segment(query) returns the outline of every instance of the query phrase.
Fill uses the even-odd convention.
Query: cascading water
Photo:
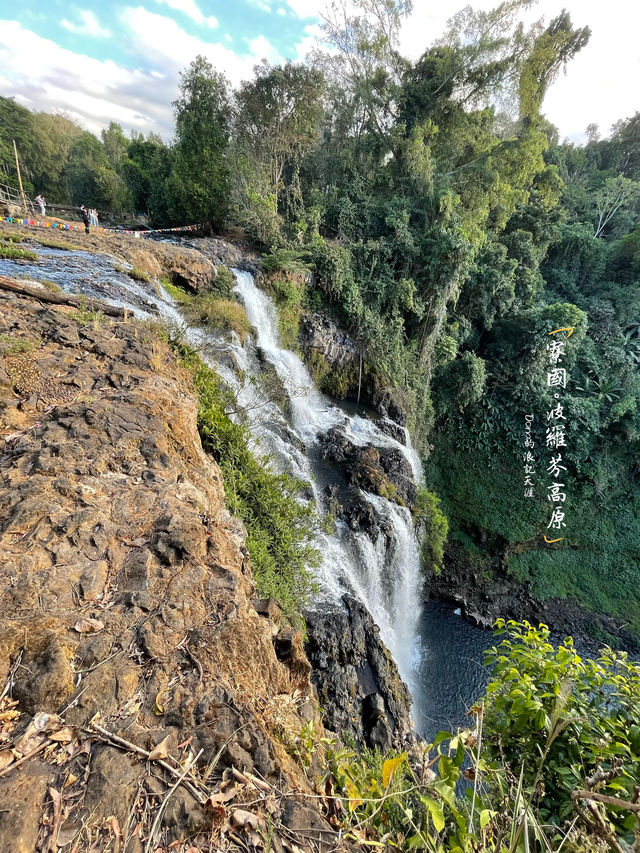
[[[237,294],[245,306],[250,321],[256,331],[256,347],[251,341],[227,340],[200,329],[186,328],[185,335],[235,392],[239,405],[248,417],[251,434],[279,470],[287,471],[309,484],[308,498],[315,501],[321,514],[325,508],[321,487],[324,465],[316,451],[320,435],[337,425],[354,445],[399,449],[409,462],[416,482],[421,482],[421,464],[407,437],[405,446],[382,431],[372,419],[349,415],[318,391],[300,357],[280,346],[276,308],[267,295],[256,287],[252,274],[234,269]],[[377,520],[376,538],[350,528],[343,520],[337,520],[333,534],[319,532],[316,544],[323,557],[317,578],[323,599],[339,603],[344,592],[356,596],[369,610],[405,681],[417,698],[414,670],[421,606],[421,586],[418,547],[409,510],[381,497],[363,493]],[[32,268],[22,265],[21,272],[37,278],[42,275],[57,282],[64,289],[93,296],[128,309],[138,317],[158,316],[171,324],[184,323],[174,299],[160,288],[159,295],[114,268],[113,258],[79,252],[37,251],[43,256]],[[291,424],[258,382],[262,369],[258,350],[274,369],[287,394],[291,415]],[[18,271],[12,262],[0,260],[0,274],[15,275]]]
[[[338,601],[345,592],[353,593],[365,605],[380,628],[381,636],[393,655],[403,678],[411,688],[417,645],[417,632],[421,609],[421,579],[418,546],[409,510],[376,495],[365,494],[378,520],[379,531],[375,543],[364,533],[351,531],[346,524],[338,522],[334,535],[320,534],[318,544],[323,560],[317,576],[324,597]],[[256,287],[252,274],[234,269],[237,282],[235,291],[244,304],[250,321],[256,330],[257,343],[265,357],[274,368],[289,396],[294,432],[305,445],[312,482],[321,478],[320,462],[309,452],[322,433],[335,426],[341,426],[346,437],[359,446],[393,447],[400,450],[409,462],[417,482],[421,482],[421,465],[412,447],[403,445],[380,430],[372,420],[358,416],[350,416],[333,404],[317,390],[304,364],[296,354],[280,347],[276,308],[267,295]],[[313,491],[321,512],[322,501],[314,487]]]

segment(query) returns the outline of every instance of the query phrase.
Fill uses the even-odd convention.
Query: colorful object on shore
[[[142,235],[154,233],[177,232],[185,232],[201,230],[203,224],[194,224],[172,228],[139,230],[129,229],[97,227],[93,227],[93,231],[98,232],[104,232],[130,234],[138,238]],[[35,227],[56,228],[60,230],[84,230],[84,225],[80,224],[54,222],[49,220],[39,220],[5,216],[1,220],[13,224],[17,224]]]

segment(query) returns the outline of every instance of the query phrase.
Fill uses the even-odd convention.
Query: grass
[[[41,345],[41,340],[35,341],[31,339],[19,337],[9,334],[2,334],[0,337],[0,348],[4,349],[4,355],[17,355],[31,352]]]
[[[47,236],[41,236],[37,234],[30,234],[28,239],[44,247],[66,251],[76,251],[81,250],[82,247],[74,243],[53,239]]]
[[[35,252],[12,246],[13,245],[4,245],[0,244],[0,258],[12,260],[37,260],[38,256]]]
[[[107,321],[107,317],[102,311],[89,309],[86,303],[86,299],[83,298],[79,308],[71,313],[71,315],[76,321],[80,325],[84,326],[93,325],[94,328],[103,324]]]
[[[126,270],[126,272],[133,280],[146,283],[151,281],[151,276],[144,270],[135,266],[131,269]]]
[[[26,235],[19,234],[15,233],[5,233],[0,234],[0,239],[6,242],[21,243],[26,239]]]
[[[177,302],[182,305],[186,305],[190,303],[193,297],[180,287],[172,283],[166,275],[160,278],[160,283],[164,290]]]
[[[207,327],[227,331],[234,331],[243,341],[252,329],[245,310],[241,304],[233,300],[221,299],[207,295],[193,297],[185,306],[184,314],[190,322]]]

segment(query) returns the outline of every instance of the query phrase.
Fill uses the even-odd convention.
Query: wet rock
[[[345,609],[330,608],[306,613],[307,638],[306,649],[312,668],[311,679],[317,689],[324,725],[333,732],[350,735],[359,746],[388,748],[393,745],[400,747],[405,743],[413,740],[410,712],[411,701],[408,690],[400,678],[395,663],[380,638],[378,629],[365,607],[351,597],[344,596]]]
[[[369,445],[362,447],[355,444],[347,437],[342,427],[336,426],[327,431],[319,440],[323,459],[337,465],[349,485],[356,485],[362,490],[372,492],[411,508],[415,504],[417,490],[409,462],[400,450],[392,447],[377,448]]]
[[[407,442],[407,438],[405,428],[393,420],[383,417],[376,420],[376,426],[384,433],[397,441],[401,444],[406,446]]]

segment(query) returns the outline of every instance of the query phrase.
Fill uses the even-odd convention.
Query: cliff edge
[[[269,835],[272,850],[337,849],[337,836],[320,813],[309,774],[314,759],[301,732],[322,732],[300,635],[278,625],[278,608],[254,604],[255,592],[241,523],[226,511],[220,469],[202,450],[197,428],[197,397],[166,345],[143,324],[115,321],[85,310],[46,307],[34,299],[0,291],[0,546],[0,849],[28,853],[35,850],[114,851],[261,848]]]

